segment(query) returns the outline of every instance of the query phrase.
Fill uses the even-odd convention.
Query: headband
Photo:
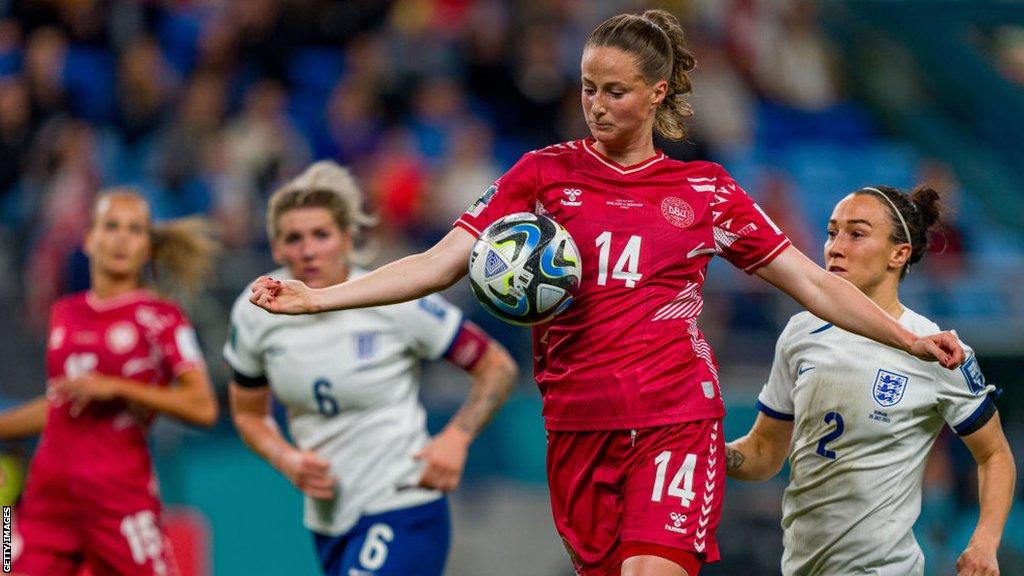
[[[873,192],[885,199],[895,212],[902,226],[907,238],[907,243],[911,245],[911,250],[914,250],[908,225],[904,217],[891,199],[879,189],[871,187],[864,187],[862,190]]]

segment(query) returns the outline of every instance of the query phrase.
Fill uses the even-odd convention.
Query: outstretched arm
[[[8,440],[35,436],[41,433],[45,425],[47,410],[46,396],[41,396],[30,401],[0,413],[0,440]]]
[[[490,340],[486,351],[469,371],[473,381],[469,394],[459,411],[455,414],[443,430],[432,439],[416,457],[427,464],[420,482],[420,486],[448,491],[456,489],[460,481],[469,445],[490,422],[495,414],[507,399],[514,386],[518,373],[516,364],[505,348],[495,341]]]
[[[270,405],[270,394],[268,386],[250,388],[244,387],[233,381],[229,384],[230,407],[234,423],[244,443],[253,451],[281,473],[304,494],[314,498],[329,499],[333,496],[336,479],[331,475],[330,464],[314,452],[302,451],[285,440],[271,414]]]
[[[206,371],[192,368],[176,378],[173,387],[155,387],[139,381],[96,373],[91,373],[74,379],[60,378],[51,381],[56,393],[74,402],[72,410],[79,413],[91,401],[103,401],[119,398],[198,426],[211,426],[217,421],[218,407]]]
[[[770,263],[755,272],[758,276],[790,295],[814,315],[846,330],[907,352],[919,358],[930,361],[937,361],[946,368],[954,368],[964,361],[964,351],[952,332],[942,332],[924,337],[914,334],[902,326],[848,281],[826,271],[812,261],[792,245]]]
[[[1013,499],[1016,474],[1013,457],[1002,429],[998,413],[979,430],[963,438],[978,464],[980,514],[976,527],[967,547],[957,561],[956,568],[959,576],[997,576],[999,572],[996,554]]]
[[[748,434],[736,440],[726,443],[726,469],[728,476],[741,480],[752,481],[764,481],[778,474],[788,454],[793,430],[793,422],[776,419],[759,412],[754,424]]]
[[[460,227],[455,227],[438,243],[426,251],[397,260],[357,279],[321,289],[311,289],[298,280],[276,280],[265,277],[259,278],[252,287],[251,302],[273,313],[301,314],[393,304],[419,298],[444,289],[452,285],[467,273],[469,256],[476,238]]]

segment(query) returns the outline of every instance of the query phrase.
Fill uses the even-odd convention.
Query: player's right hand
[[[998,565],[996,550],[994,546],[972,541],[962,553],[958,559],[956,564],[957,576],[999,576],[1000,572]]]
[[[272,464],[294,485],[304,494],[313,498],[328,500],[334,498],[337,479],[331,474],[330,464],[314,452],[299,450],[293,447],[288,447]]]
[[[254,282],[251,289],[250,302],[272,313],[293,315],[315,313],[316,308],[312,289],[299,280],[277,280],[263,275]]]
[[[954,332],[950,331],[944,331],[935,334],[919,337],[913,343],[910,350],[911,354],[925,361],[937,361],[944,367],[951,370],[957,368],[965,359],[965,353]]]

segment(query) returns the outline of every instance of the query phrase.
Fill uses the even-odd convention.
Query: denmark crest
[[[124,354],[134,349],[138,341],[138,333],[134,325],[129,322],[122,321],[114,324],[107,331],[105,337],[105,341],[108,348],[116,354]]]
[[[900,402],[904,394],[909,378],[906,376],[879,369],[873,388],[873,397],[878,404],[883,407],[890,407],[895,405]]]
[[[686,228],[690,226],[694,220],[694,212],[688,203],[678,198],[672,197],[666,197],[661,204],[661,212],[668,222],[677,227]]]

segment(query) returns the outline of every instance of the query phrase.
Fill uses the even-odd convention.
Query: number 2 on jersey
[[[642,238],[636,235],[631,235],[623,251],[617,260],[612,273],[612,278],[616,280],[624,280],[626,288],[633,288],[643,275],[638,270]],[[596,244],[599,249],[599,271],[597,284],[602,286],[606,285],[612,240],[612,232],[604,231],[596,239]]]
[[[686,454],[680,467],[673,477],[668,487],[667,495],[680,498],[683,507],[689,507],[696,494],[693,491],[693,478],[697,460],[695,454]],[[652,496],[652,502],[662,502],[665,481],[668,468],[672,455],[672,451],[663,451],[654,460],[657,467]]]
[[[844,431],[844,422],[842,416],[837,412],[828,412],[824,417],[825,424],[830,424],[835,423],[835,429],[830,432],[820,439],[817,446],[817,454],[825,458],[834,460],[837,456],[835,452],[826,448],[828,443],[840,437]]]

